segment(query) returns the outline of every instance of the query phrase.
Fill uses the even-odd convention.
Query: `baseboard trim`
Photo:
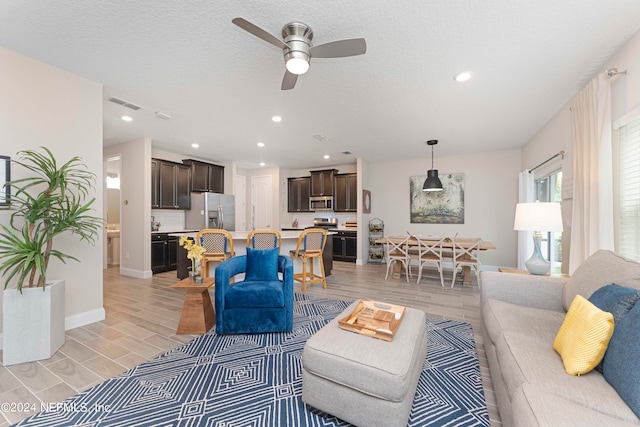
[[[86,325],[104,320],[106,315],[103,307],[96,309],[70,316],[66,316],[65,321],[65,330],[69,330]]]
[[[153,276],[153,272],[150,270],[144,270],[144,271],[132,269],[128,268],[120,267],[120,274],[131,277],[143,279],[150,278]]]
[[[106,315],[104,308],[100,308],[77,314],[65,317],[65,331],[100,321],[104,320]],[[3,335],[4,334],[0,333],[0,350],[4,349],[3,348]]]

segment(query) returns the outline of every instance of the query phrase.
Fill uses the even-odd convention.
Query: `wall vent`
[[[171,116],[165,113],[158,111],[154,113],[156,117],[164,120],[168,120],[171,119]]]
[[[135,111],[142,109],[142,106],[135,104],[117,97],[111,96],[113,97],[109,97],[109,101],[125,107],[131,109]]]
[[[312,135],[313,137],[314,138],[321,142],[328,142],[329,140],[326,136],[320,133]]]

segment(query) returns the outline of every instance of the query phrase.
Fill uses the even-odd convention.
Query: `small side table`
[[[214,278],[210,277],[205,277],[202,285],[198,285],[189,278],[184,279],[170,286],[186,292],[185,299],[179,323],[176,334],[205,334],[215,325],[215,316],[214,311],[209,293],[209,289],[214,283]]]

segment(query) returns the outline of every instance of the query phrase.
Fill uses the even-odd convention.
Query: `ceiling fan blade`
[[[238,17],[233,19],[231,22],[250,33],[275,46],[283,49],[288,46],[284,42],[275,36],[246,20],[242,18]]]
[[[354,56],[366,53],[366,43],[364,38],[358,38],[354,39],[348,39],[331,42],[315,46],[310,49],[310,56],[316,58],[333,58]]]
[[[290,73],[289,71],[286,71],[282,81],[281,88],[281,90],[289,90],[294,88],[298,78],[297,74]]]

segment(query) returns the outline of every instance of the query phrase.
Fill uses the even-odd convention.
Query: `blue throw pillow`
[[[611,340],[604,360],[603,369],[604,377],[614,388],[635,414],[640,417],[640,321],[640,304],[636,304],[620,322],[614,326],[614,335],[618,335],[616,341]]]
[[[278,280],[278,248],[268,249],[253,249],[247,246],[247,265],[245,277],[245,281],[271,281]]]
[[[612,313],[614,317],[614,332],[609,345],[616,340],[620,339],[617,335],[617,327],[630,310],[634,307],[640,298],[640,290],[620,286],[614,283],[601,287],[592,294],[589,301],[601,310]],[[603,373],[603,369],[604,357],[603,360],[595,369]],[[605,358],[608,356],[605,353]]]

